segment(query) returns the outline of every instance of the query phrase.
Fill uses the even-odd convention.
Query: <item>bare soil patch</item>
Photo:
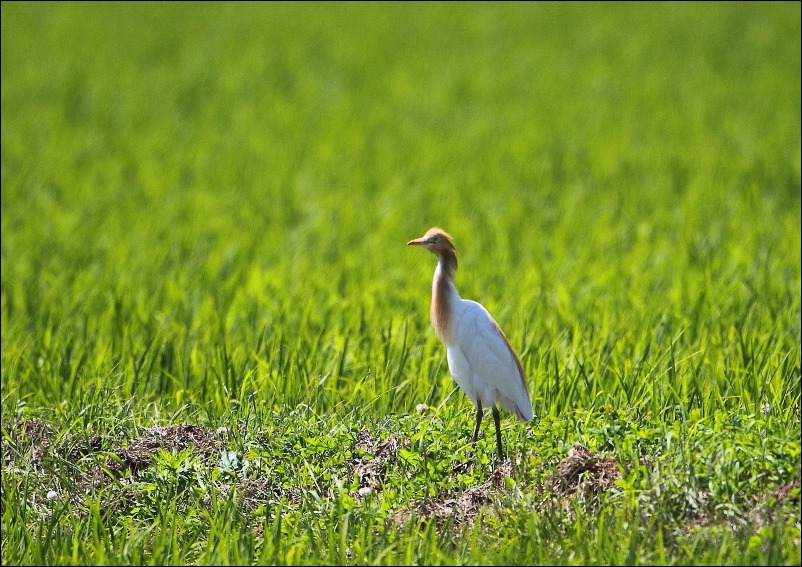
[[[472,523],[483,508],[494,505],[506,490],[505,477],[512,477],[512,468],[510,460],[498,461],[495,468],[482,484],[458,493],[448,493],[415,501],[407,508],[398,510],[391,515],[391,520],[397,524],[404,524],[414,517],[425,519],[433,519],[440,528],[450,522],[456,526]],[[615,459],[594,453],[584,447],[577,445],[570,449],[565,458],[553,464],[556,469],[546,486],[537,488],[537,492],[546,494],[547,501],[555,496],[562,501],[580,490],[584,493],[599,494],[612,488],[616,480],[621,478],[621,472]],[[454,475],[464,472],[472,467],[472,462],[454,466]]]
[[[380,491],[385,480],[387,467],[396,457],[400,448],[409,445],[409,440],[399,440],[394,434],[382,442],[374,438],[369,430],[363,430],[355,437],[355,446],[367,455],[352,458],[349,463],[350,472],[357,475],[360,489],[365,488]]]
[[[496,467],[481,485],[456,493],[449,493],[432,497],[427,497],[413,502],[409,508],[399,509],[389,517],[395,524],[400,525],[404,524],[414,517],[434,520],[439,529],[450,522],[456,526],[472,523],[480,512],[482,508],[493,503],[495,499],[504,488],[505,484],[504,478],[511,476],[511,462],[506,460],[496,462]],[[461,467],[455,467],[454,475],[464,472]]]
[[[567,496],[575,492],[580,486],[592,493],[597,494],[610,489],[614,486],[615,481],[621,478],[621,472],[615,459],[598,455],[579,445],[575,445],[569,451],[568,455],[558,464],[556,473],[552,479],[552,486],[555,491],[563,496]]]
[[[121,472],[127,468],[134,474],[146,468],[152,464],[154,454],[161,449],[172,452],[181,452],[191,448],[205,460],[209,460],[217,456],[220,450],[220,441],[215,431],[192,424],[183,424],[176,426],[155,426],[145,429],[142,434],[131,442],[127,448],[113,450],[120,462],[109,460],[109,469]]]

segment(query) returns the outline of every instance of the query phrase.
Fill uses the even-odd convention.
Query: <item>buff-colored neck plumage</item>
[[[430,311],[431,321],[436,332],[440,338],[446,340],[450,335],[449,325],[451,320],[455,301],[459,299],[453,280],[457,267],[457,260],[456,251],[450,238],[446,233],[440,231],[441,240],[439,245],[432,250],[438,257],[438,264],[435,270],[432,287],[432,299]]]

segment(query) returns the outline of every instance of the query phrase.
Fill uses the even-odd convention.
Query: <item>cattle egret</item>
[[[430,316],[435,332],[446,346],[448,366],[453,379],[477,407],[476,420],[471,442],[477,442],[484,407],[491,407],[496,431],[497,448],[499,459],[503,458],[498,405],[513,413],[524,423],[533,419],[533,411],[521,362],[503,332],[488,311],[480,303],[460,298],[452,280],[457,269],[456,250],[450,236],[440,228],[434,226],[423,237],[409,241],[408,245],[422,246],[438,257],[438,263],[434,271]]]

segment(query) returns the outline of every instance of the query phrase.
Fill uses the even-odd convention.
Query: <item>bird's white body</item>
[[[477,405],[488,407],[499,405],[526,423],[533,418],[533,410],[518,362],[497,323],[486,309],[477,302],[460,298],[454,286],[449,284],[451,312],[449,331],[442,338],[446,347],[449,370],[453,378],[462,391]],[[434,277],[437,282],[440,268],[439,263]]]
[[[472,437],[473,443],[477,440],[482,417],[482,408],[491,407],[496,428],[497,451],[500,459],[503,453],[498,405],[515,414],[523,423],[533,419],[533,411],[522,365],[506,337],[488,311],[477,302],[461,299],[453,283],[453,278],[457,268],[456,250],[450,236],[435,226],[422,237],[408,242],[408,245],[422,246],[438,257],[438,263],[434,273],[430,314],[434,329],[446,346],[449,370],[457,384],[477,406],[476,424]]]

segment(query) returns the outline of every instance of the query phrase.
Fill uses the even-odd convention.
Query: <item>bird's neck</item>
[[[439,255],[439,260],[434,275],[432,289],[432,299],[430,313],[431,320],[436,333],[441,339],[446,340],[450,335],[450,325],[455,304],[460,299],[452,280],[457,268],[456,256],[453,252],[448,251]]]

